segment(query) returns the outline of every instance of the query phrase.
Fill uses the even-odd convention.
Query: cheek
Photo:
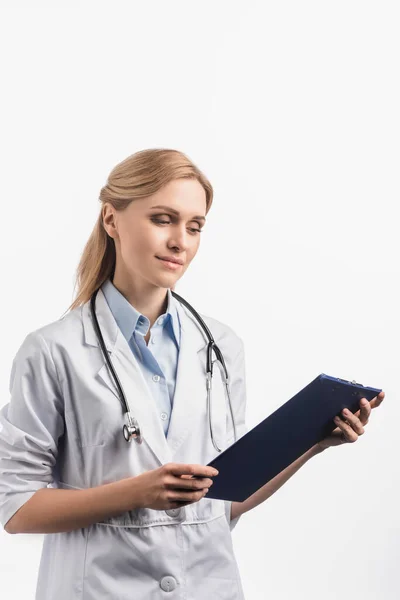
[[[192,261],[196,255],[198,248],[198,244],[195,244],[194,246],[190,248],[186,254],[187,261],[185,266],[185,270],[187,269]]]
[[[136,234],[136,232],[132,232],[131,234],[127,234],[121,242],[121,250],[123,255],[131,256],[135,256],[141,249],[142,245],[141,240],[141,236]]]
[[[152,236],[152,231],[145,226],[141,226],[137,223],[126,226],[123,232],[123,240],[121,241],[121,245],[123,253],[127,253],[132,256],[141,256],[152,247],[152,243],[154,236]]]
[[[202,234],[198,234],[194,244],[191,250],[191,258],[194,258],[199,248],[200,242],[200,235]]]

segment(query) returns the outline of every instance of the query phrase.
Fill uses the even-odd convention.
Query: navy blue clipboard
[[[370,401],[382,390],[332,377],[322,373],[283,405],[212,460],[208,465],[216,468],[219,472],[207,494],[207,498],[228,500],[242,502],[292,463],[314,445],[330,434],[336,427],[333,418],[341,412],[344,407],[355,413],[360,409],[359,400],[364,397]]]

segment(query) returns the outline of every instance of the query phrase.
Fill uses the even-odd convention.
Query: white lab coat
[[[206,404],[206,357],[207,339],[188,309],[177,303],[181,324],[181,342],[173,407],[168,437],[164,433],[157,406],[134,356],[119,328],[100,289],[96,301],[96,312],[105,343],[134,415],[138,419],[144,438],[141,446],[134,441],[128,444],[123,437],[122,427],[125,422],[122,403],[98,343],[90,314],[89,302],[56,321],[28,334],[14,358],[10,380],[11,401],[0,410],[0,520],[3,527],[11,517],[37,490],[48,486],[67,489],[83,489],[117,481],[158,467],[169,462],[206,464],[217,454],[211,442]],[[230,533],[238,520],[230,521],[230,502],[206,498],[171,512],[141,508],[73,531],[45,535],[37,585],[36,600],[150,600],[164,598],[175,600],[240,600],[244,598]],[[245,433],[245,371],[243,343],[230,327],[202,314],[224,356],[231,381],[231,397],[239,438]],[[216,367],[213,379],[213,422],[217,441],[224,449],[233,442],[232,423],[219,372]]]

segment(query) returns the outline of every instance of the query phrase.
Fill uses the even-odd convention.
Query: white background
[[[399,59],[400,55],[398,3],[380,0],[241,2],[135,2],[17,1],[0,4],[2,217],[1,254],[1,405],[8,402],[11,361],[27,333],[59,318],[72,301],[75,269],[99,211],[98,193],[113,166],[139,149],[168,146],[185,152],[210,178],[216,192],[198,255],[176,289],[200,311],[228,324],[245,340],[248,390],[247,423],[251,428],[322,372],[383,389],[387,396],[356,443],[330,449],[310,461],[271,498],[243,517],[232,534],[246,598],[284,600],[395,600],[399,599],[400,501],[398,436],[399,306]],[[10,535],[0,531],[1,597],[33,599],[43,537],[39,535]]]

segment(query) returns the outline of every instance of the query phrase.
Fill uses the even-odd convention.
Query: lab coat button
[[[160,376],[158,375],[154,375],[153,377],[153,381],[158,382],[160,380]]]
[[[160,586],[163,591],[169,592],[173,591],[176,587],[177,583],[174,577],[170,576],[166,576],[162,578],[160,582]]]
[[[176,509],[172,509],[168,510],[165,511],[168,516],[175,517],[180,515],[181,509],[177,508]]]
[[[165,421],[166,420],[168,419],[168,414],[164,412],[162,412],[161,415],[161,419]]]

